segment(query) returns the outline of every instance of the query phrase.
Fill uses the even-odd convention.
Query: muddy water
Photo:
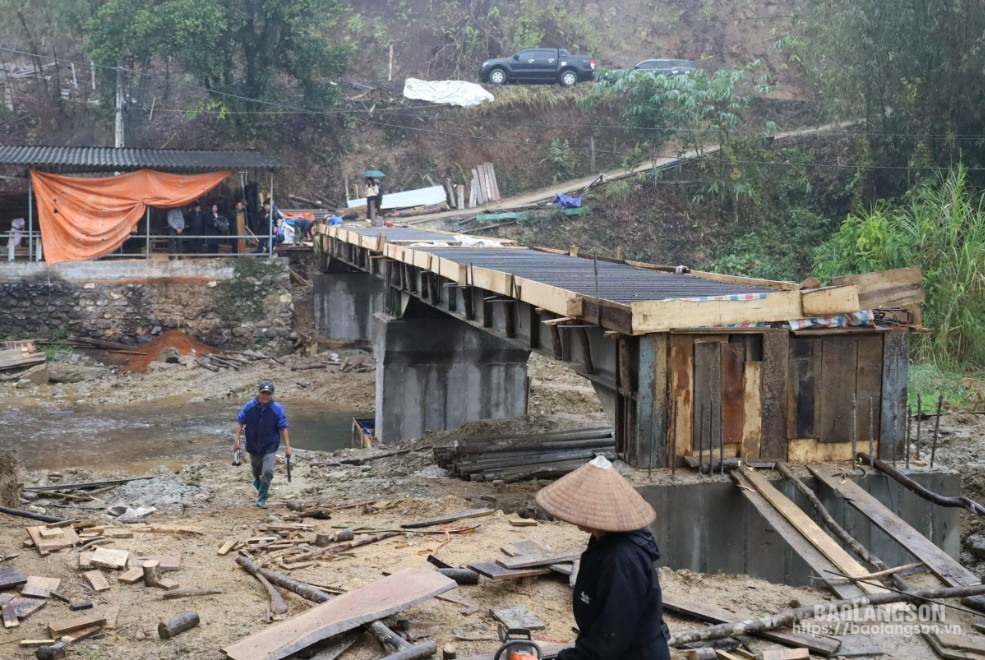
[[[24,405],[13,404],[0,409],[0,448],[14,450],[21,464],[28,469],[62,469],[74,467],[139,470],[162,464],[177,465],[197,458],[231,456],[232,431],[235,417],[243,402],[223,401],[186,402],[166,400],[122,406],[84,407],[46,402],[30,402]],[[300,449],[329,450],[351,446],[351,418],[358,415],[352,411],[326,408],[323,404],[309,401],[282,401],[288,415],[292,447]]]

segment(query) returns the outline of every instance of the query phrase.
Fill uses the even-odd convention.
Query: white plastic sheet
[[[444,81],[427,81],[408,77],[405,81],[403,94],[405,98],[463,107],[474,106],[486,102],[494,100],[493,96],[480,85],[463,81],[448,80]]]

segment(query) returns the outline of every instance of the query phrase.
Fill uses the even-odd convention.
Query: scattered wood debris
[[[496,481],[512,482],[536,478],[560,477],[576,469],[600,453],[614,459],[614,437],[612,427],[543,433],[521,437],[511,436],[485,436],[462,439],[450,446],[435,447],[433,451],[437,463],[460,477],[476,481]]]
[[[0,342],[0,371],[20,369],[40,364],[45,363],[47,359],[44,353],[38,352],[35,349],[34,343],[30,341],[23,341],[19,342]]]

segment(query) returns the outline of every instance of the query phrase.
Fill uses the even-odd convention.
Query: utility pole
[[[115,116],[115,148],[121,148],[125,146],[123,117],[124,93],[124,68],[120,66],[116,66],[116,93]]]

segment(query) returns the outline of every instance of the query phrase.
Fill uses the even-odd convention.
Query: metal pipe
[[[919,460],[921,448],[922,418],[922,397],[918,393],[917,400],[917,430],[916,441],[917,457]]]
[[[851,446],[852,466],[853,472],[857,467],[857,460],[856,456],[857,452],[857,398],[856,394],[853,394],[852,399],[852,416],[851,439]]]
[[[273,258],[273,242],[274,230],[273,221],[274,199],[274,189],[273,172],[271,171],[269,175],[270,191],[270,197],[268,225],[268,242],[267,246],[268,250],[268,258]]]
[[[146,259],[150,260],[151,244],[151,240],[150,236],[151,232],[151,227],[150,206],[146,206],[146,229],[145,238],[146,242],[145,247],[145,251]]]
[[[28,262],[35,260],[34,245],[35,242],[33,224],[34,226],[33,207],[33,180],[29,171],[28,182]]]
[[[932,444],[930,467],[932,470],[934,466],[935,457],[939,434],[940,420],[942,412],[943,398],[944,398],[942,392],[939,396],[937,407],[937,413]]]

